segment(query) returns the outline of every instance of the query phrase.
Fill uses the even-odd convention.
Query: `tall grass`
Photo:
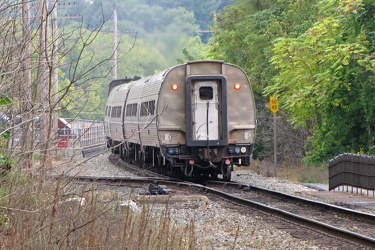
[[[98,187],[94,185],[78,186],[62,178],[50,179],[35,177],[28,173],[20,171],[14,171],[1,178],[0,183],[0,249],[130,249],[198,249],[203,246],[198,246],[193,222],[185,226],[181,226],[173,222],[170,218],[170,211],[167,204],[160,212],[156,212],[153,205],[144,205],[138,212],[126,207],[119,206],[119,200],[104,201],[98,193]]]
[[[276,171],[276,177],[287,180],[295,182],[312,183],[328,183],[328,164],[312,165],[303,164],[301,159],[284,159],[284,161],[278,163]],[[269,160],[265,160],[263,161],[252,161],[251,165],[248,169],[258,174],[265,176],[273,176],[274,170],[274,165],[273,161]]]

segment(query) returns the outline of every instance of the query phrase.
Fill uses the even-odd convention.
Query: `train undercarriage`
[[[113,143],[109,141],[107,146],[111,149],[113,154],[118,154],[120,158],[126,162],[148,170],[154,171],[163,175],[184,180],[189,179],[209,179],[216,180],[221,179],[225,181],[230,181],[234,163],[235,165],[248,165],[250,160],[248,155],[241,157],[225,156],[225,152],[229,149],[225,148],[195,148],[183,149],[188,151],[183,153],[173,154],[169,148],[163,148],[146,146],[142,148],[139,144],[121,142]]]

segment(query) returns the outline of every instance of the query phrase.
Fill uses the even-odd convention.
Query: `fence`
[[[73,129],[72,132],[73,132],[72,136],[70,140],[73,144],[73,148],[75,144],[79,147],[85,147],[94,145],[98,144],[102,144],[105,143],[105,139],[104,126],[95,126],[87,128]]]
[[[67,158],[86,156],[90,155],[85,151],[91,152],[90,150],[97,149],[92,152],[97,152],[102,151],[105,149],[106,142],[105,138],[104,123],[102,122],[86,120],[73,120],[75,121],[65,122],[63,127],[59,128],[58,135],[59,144],[58,145],[60,149],[59,153],[62,157]]]
[[[362,193],[363,189],[367,191],[367,196],[371,190],[374,197],[375,185],[375,156],[369,156],[353,154],[345,154],[341,154],[329,161],[329,190],[340,189],[340,187],[345,191],[349,192],[349,186],[353,193],[355,189],[357,193]]]
[[[58,132],[59,142],[59,148],[69,148],[85,147],[103,143],[105,142],[104,121],[92,120],[77,119],[67,118],[59,118],[58,122],[59,126]]]

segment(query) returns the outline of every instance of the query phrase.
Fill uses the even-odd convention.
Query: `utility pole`
[[[118,40],[118,20],[116,7],[114,7],[113,12],[113,31],[101,31],[104,32],[113,32],[113,42],[112,61],[112,80],[117,80],[117,68],[118,64],[117,60]],[[132,33],[137,34],[137,32],[133,31],[127,31],[123,32],[120,32],[120,34],[130,34]]]
[[[117,13],[116,6],[113,11],[114,22],[113,30],[114,28],[113,34],[114,38],[113,36],[113,61],[112,76],[112,80],[117,80],[117,50],[118,44],[117,25]]]

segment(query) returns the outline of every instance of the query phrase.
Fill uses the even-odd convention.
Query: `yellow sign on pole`
[[[270,110],[274,113],[276,113],[278,110],[278,99],[279,98],[270,96]]]

